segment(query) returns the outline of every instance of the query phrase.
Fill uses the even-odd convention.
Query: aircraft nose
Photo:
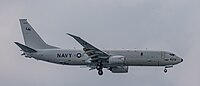
[[[183,62],[183,59],[181,59],[181,62]]]

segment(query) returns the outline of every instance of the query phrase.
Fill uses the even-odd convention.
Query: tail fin
[[[31,48],[17,42],[13,42],[18,46],[25,52],[30,52],[28,53],[36,52],[37,52],[37,51]]]
[[[31,26],[27,21],[27,19],[19,19],[23,35],[25,44],[26,45],[35,49],[55,49],[56,48],[57,50],[57,47],[52,46],[45,43],[42,39]]]

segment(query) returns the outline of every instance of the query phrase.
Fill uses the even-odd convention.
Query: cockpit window
[[[171,56],[175,56],[175,54],[170,53],[169,55]]]
[[[176,61],[176,58],[170,58],[171,61]]]

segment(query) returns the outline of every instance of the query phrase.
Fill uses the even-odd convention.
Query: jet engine
[[[120,65],[121,65],[125,64],[125,60],[126,60],[124,56],[112,56],[110,57],[109,58],[109,64]]]
[[[112,73],[128,73],[128,66],[115,66],[117,67],[112,67],[108,70],[112,71]]]

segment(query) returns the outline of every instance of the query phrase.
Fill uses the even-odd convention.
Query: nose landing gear
[[[170,68],[174,66],[172,65],[167,65],[166,67],[165,65],[164,72],[165,73],[167,73],[167,68]]]
[[[167,69],[165,67],[164,72],[165,73],[167,73]]]

